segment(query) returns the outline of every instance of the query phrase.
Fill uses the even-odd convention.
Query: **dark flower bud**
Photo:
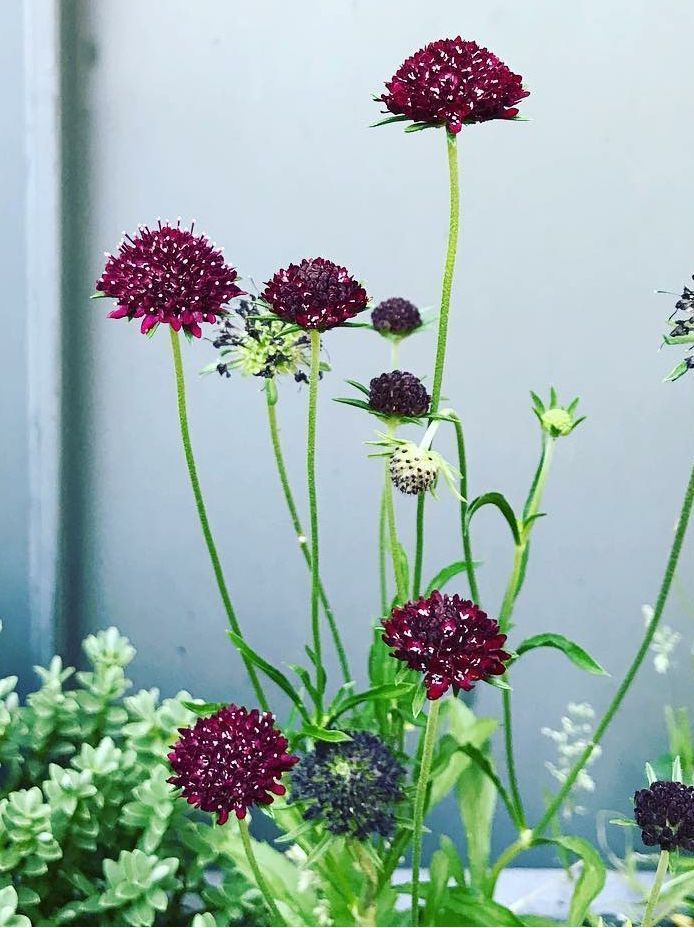
[[[641,829],[643,843],[649,846],[659,846],[661,850],[670,851],[678,849],[694,852],[694,787],[679,782],[669,781],[655,781],[646,789],[637,790],[634,797],[634,807],[635,821]]]
[[[342,324],[366,308],[368,299],[365,289],[342,267],[324,258],[303,259],[299,264],[292,264],[276,273],[268,283],[262,297],[274,313],[286,322],[308,329],[326,330]]]
[[[381,334],[403,337],[410,334],[422,326],[422,319],[418,308],[408,300],[397,297],[383,300],[372,312],[371,317],[373,328]]]
[[[369,405],[374,411],[386,416],[399,417],[417,417],[424,416],[428,412],[431,399],[426,389],[420,380],[414,375],[408,372],[394,370],[382,374],[370,381],[369,398]]]

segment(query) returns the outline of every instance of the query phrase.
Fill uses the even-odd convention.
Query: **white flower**
[[[587,703],[568,703],[567,714],[561,718],[560,728],[556,730],[543,726],[541,733],[553,741],[557,749],[557,762],[547,761],[544,765],[553,778],[563,785],[575,762],[591,744],[591,739],[595,714],[593,708]],[[585,810],[574,802],[574,794],[581,791],[591,793],[595,791],[596,783],[586,768],[601,756],[601,748],[594,744],[589,760],[576,779],[562,809],[562,815],[569,819],[573,813],[582,814]]]
[[[650,648],[653,655],[653,664],[657,673],[664,674],[669,670],[671,663],[671,657],[681,640],[681,635],[669,626],[661,625],[655,632]],[[650,605],[644,604],[642,608],[642,612],[646,626],[650,623],[653,617],[654,611]]]

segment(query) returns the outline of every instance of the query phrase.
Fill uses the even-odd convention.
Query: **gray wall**
[[[159,217],[197,219],[244,273],[259,282],[292,259],[321,253],[341,261],[367,282],[374,299],[402,293],[422,305],[437,304],[446,228],[447,196],[444,138],[439,131],[406,136],[397,128],[368,129],[379,109],[369,98],[406,55],[432,38],[460,33],[488,45],[524,76],[532,94],[523,107],[531,122],[478,126],[462,133],[463,227],[444,391],[466,419],[472,493],[500,488],[520,507],[535,465],[540,439],[527,394],[555,384],[565,399],[580,393],[588,421],[558,449],[512,640],[550,629],[577,639],[610,669],[611,678],[587,678],[551,652],[529,656],[513,671],[520,775],[533,820],[541,812],[541,790],[552,785],[542,763],[552,750],[539,728],[556,724],[568,700],[589,700],[599,710],[607,704],[642,634],[641,606],[656,594],[692,452],[687,381],[665,387],[659,381],[675,360],[656,352],[670,300],[653,294],[655,287],[678,288],[691,272],[694,124],[690,118],[692,6],[680,0],[559,3],[539,0],[476,3],[344,0],[330,3],[102,2],[83,5],[74,25],[79,59],[72,154],[73,240],[66,258],[72,283],[66,304],[68,364],[76,388],[68,394],[66,429],[72,451],[67,510],[70,621],[79,634],[115,622],[139,646],[134,682],[221,699],[249,698],[239,661],[225,641],[225,623],[198,530],[179,445],[168,338],[143,339],[133,325],[105,320],[104,304],[86,302],[104,258],[124,230]],[[205,341],[185,348],[192,426],[202,479],[239,614],[252,642],[275,660],[300,661],[308,626],[308,581],[289,529],[271,459],[259,383],[196,377],[213,353]],[[367,381],[387,365],[386,345],[373,335],[347,330],[327,334],[325,345],[334,369],[321,386],[320,493],[324,575],[356,666],[362,667],[377,599],[375,539],[380,468],[365,456],[374,421],[332,402],[346,377]],[[648,665],[606,743],[590,808],[627,808],[628,795],[642,780],[643,762],[663,750],[662,704],[690,702],[690,611],[677,591],[667,617],[685,636],[676,672],[662,678]],[[509,539],[494,515],[480,516],[475,539],[484,603],[495,612],[511,562]],[[446,494],[428,508],[427,574],[459,556],[456,506]],[[282,384],[280,414],[292,476],[302,498],[305,391]],[[402,365],[420,375],[431,371],[434,335],[427,333],[404,347]],[[414,507],[403,499],[397,509],[404,540],[411,542]],[[480,710],[499,714],[498,692],[481,687]],[[683,558],[681,590],[687,589],[691,546]],[[576,826],[593,837],[593,813]],[[507,842],[511,829],[501,822],[497,841]]]

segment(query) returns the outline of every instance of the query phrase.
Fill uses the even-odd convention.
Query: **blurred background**
[[[179,440],[170,347],[164,331],[146,340],[135,326],[106,319],[105,302],[88,302],[107,250],[115,250],[122,232],[158,218],[196,220],[246,277],[260,283],[293,259],[321,254],[341,262],[366,282],[374,301],[399,294],[426,308],[438,302],[449,206],[443,132],[404,134],[398,126],[370,129],[380,110],[370,98],[407,55],[432,39],[460,34],[488,46],[524,77],[532,95],[521,105],[530,122],[474,126],[460,135],[463,217],[444,392],[465,419],[472,495],[498,488],[520,509],[535,467],[541,439],[527,393],[556,387],[566,402],[579,393],[587,421],[558,447],[510,644],[539,631],[557,631],[579,641],[611,672],[611,677],[587,677],[554,651],[533,652],[514,671],[516,744],[531,822],[540,815],[556,749],[540,728],[557,728],[568,703],[588,701],[600,713],[611,697],[644,629],[642,608],[656,597],[692,453],[689,380],[662,385],[677,353],[657,350],[674,298],[653,294],[658,287],[678,291],[694,270],[691,207],[694,197],[691,47],[694,7],[682,0],[577,0],[491,0],[279,2],[11,0],[0,5],[0,95],[3,117],[0,272],[4,291],[0,348],[0,546],[0,670],[33,684],[32,666],[59,650],[69,663],[81,662],[79,642],[89,632],[115,623],[138,647],[132,682],[216,700],[249,699],[241,663],[225,638],[225,621],[196,519]],[[300,661],[308,634],[308,577],[291,531],[271,457],[260,381],[197,376],[216,354],[205,340],[184,346],[192,431],[203,487],[237,611],[252,643],[274,661]],[[365,455],[376,421],[331,399],[346,394],[345,377],[366,382],[388,366],[388,343],[369,331],[337,330],[324,338],[332,369],[320,386],[319,479],[323,577],[362,683],[369,632],[378,610],[376,543],[381,468]],[[597,786],[571,828],[593,838],[598,809],[628,810],[629,796],[643,781],[643,764],[665,749],[663,704],[691,705],[691,542],[665,620],[682,634],[669,674],[657,674],[649,660],[592,769]],[[484,606],[496,612],[512,561],[508,533],[493,512],[477,517],[474,539]],[[304,511],[305,389],[282,382],[278,411],[291,478]],[[427,507],[426,577],[460,556],[457,505],[445,492]],[[432,379],[434,331],[409,339],[400,366]],[[398,499],[401,539],[412,544],[415,506]],[[482,685],[477,710],[499,715],[499,692]],[[512,827],[500,817],[495,840],[506,844]],[[451,830],[449,808],[441,808],[437,825]],[[522,862],[549,860],[539,851]]]

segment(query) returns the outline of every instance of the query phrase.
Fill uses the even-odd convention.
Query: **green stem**
[[[557,811],[561,806],[583,768],[592,755],[595,745],[599,744],[630,688],[648,652],[663,614],[677,566],[694,503],[694,466],[689,479],[663,579],[651,620],[648,625],[641,644],[623,680],[607,710],[597,727],[592,741],[578,759],[540,821],[534,830],[537,835],[542,834]]]
[[[430,704],[425,732],[414,805],[412,847],[412,898],[411,925],[416,927],[419,923],[419,885],[422,850],[422,836],[427,793],[437,732],[440,700],[434,700]]]
[[[289,481],[281,445],[276,410],[277,400],[267,388],[265,392],[271,440],[276,465],[285,500],[290,516],[293,528],[299,542],[301,551],[307,566],[311,571],[311,556],[307,548],[307,542],[296,505]],[[332,609],[327,598],[320,576],[318,582],[320,600],[331,632],[345,683],[352,679],[346,654]]]
[[[694,504],[694,466],[690,474],[660,590],[652,616],[638,650],[614,697],[596,729],[592,740],[577,760],[561,787],[547,807],[542,818],[533,829],[528,840],[517,840],[504,851],[493,868],[490,891],[492,891],[499,873],[523,850],[531,845],[533,840],[542,836],[563,804],[580,773],[588,762],[596,746],[600,743],[633,683],[636,676],[648,652],[662,617],[676,570]]]
[[[467,466],[465,444],[462,423],[459,417],[456,415],[452,417],[455,430],[458,455],[458,465],[460,473],[460,494],[462,498],[460,504],[460,513],[461,531],[464,556],[471,598],[475,603],[479,603],[479,591],[477,583],[470,535],[466,517],[468,493]]]
[[[386,464],[384,487],[384,501],[389,540],[398,600],[400,604],[406,602],[408,594],[406,578],[403,573],[403,567],[400,555],[400,547],[398,539],[392,488],[387,462]]]
[[[247,859],[257,885],[271,914],[274,925],[283,926],[286,924],[279,911],[263,874],[259,866],[252,847],[247,820],[239,820],[239,828],[244,849]]]
[[[381,495],[379,522],[379,576],[381,613],[382,617],[387,615],[389,602],[388,597],[387,570],[387,544],[386,540],[387,528],[386,497],[386,489],[384,485]],[[385,480],[389,480],[389,476],[387,473]]]
[[[542,454],[526,502],[523,513],[524,524],[520,528],[520,542],[515,548],[512,572],[506,589],[499,616],[500,629],[505,633],[509,628],[514,606],[522,586],[524,570],[531,533],[534,526],[534,520],[528,523],[527,520],[538,514],[552,459],[555,440],[543,433]],[[504,742],[508,780],[511,793],[521,826],[525,827],[525,814],[518,779],[514,753],[512,715],[512,691],[504,690],[502,694]]]
[[[655,907],[658,901],[668,869],[669,861],[669,852],[665,850],[661,850],[654,882],[651,889],[647,903],[642,923],[643,928],[650,928],[655,924],[654,915]]]
[[[445,363],[451,295],[454,276],[460,221],[460,192],[456,135],[446,132],[446,139],[449,176],[449,225],[447,249],[443,276],[431,405],[431,412],[436,413],[439,407]],[[415,599],[420,594],[423,563],[425,494],[420,494],[417,503],[415,560],[413,574],[413,595]]]
[[[395,370],[398,365],[399,356],[400,338],[391,338],[391,356],[390,360],[391,364],[391,369]]]
[[[201,527],[230,629],[237,635],[242,637],[242,632],[230,598],[221,563],[210,527],[193,452],[188,421],[185,385],[179,335],[173,328],[169,327],[172,349],[176,382],[177,404],[182,442],[190,480]],[[269,706],[255,668],[248,659],[242,656],[244,664],[260,706],[267,712]]]
[[[313,649],[317,681],[318,710],[321,715],[325,686],[324,675],[321,671],[322,666],[322,653],[319,608],[319,554],[318,515],[315,468],[316,452],[317,402],[320,373],[320,333],[314,329],[310,329],[311,355],[309,390],[307,438],[307,474],[311,538],[311,623],[313,643]]]

